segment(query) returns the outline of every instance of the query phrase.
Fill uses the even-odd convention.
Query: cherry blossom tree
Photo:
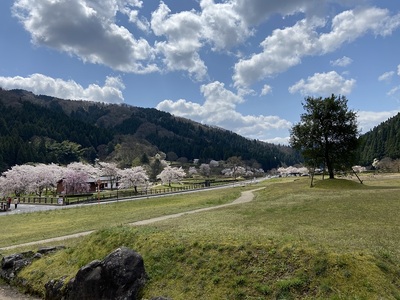
[[[171,183],[179,182],[180,180],[186,176],[186,174],[182,167],[179,168],[175,167],[168,166],[164,168],[164,169],[158,176],[157,174],[157,179],[160,179],[164,185],[165,184],[168,183],[168,186],[171,186]]]
[[[229,158],[228,159],[226,162],[227,166],[231,168],[232,172],[232,175],[235,179],[236,181],[237,176],[240,176],[243,171],[244,170],[239,169],[239,167],[244,168],[242,167],[243,163],[241,157],[233,156]]]
[[[245,170],[247,169],[241,166],[238,166],[235,171],[235,175],[234,173],[235,179],[236,177],[245,176],[247,171]]]
[[[218,167],[219,166],[219,162],[215,160],[211,160],[209,163],[210,167]]]
[[[109,181],[111,186],[111,191],[115,187],[119,188],[118,187],[118,182],[120,169],[117,167],[116,163],[98,162],[98,168],[99,166],[101,176],[106,177],[108,181]]]
[[[121,185],[121,187],[126,188],[134,187],[135,192],[137,193],[137,187],[140,186],[147,186],[149,178],[147,174],[145,169],[141,166],[137,166],[137,167],[130,168],[121,170],[119,173],[121,177],[120,179]]]
[[[197,174],[198,174],[198,172],[196,168],[196,167],[191,166],[193,167],[189,167],[188,174],[191,178],[192,177]]]
[[[223,168],[225,169],[221,170],[221,174],[223,174],[225,176],[233,176],[233,172],[231,168]]]
[[[53,164],[48,165],[42,164],[36,164],[32,169],[29,178],[27,182],[27,192],[34,193],[40,197],[42,196],[44,190],[50,190],[48,189],[54,190],[56,187],[58,182],[62,179],[63,175],[63,168],[57,165]]]
[[[6,196],[7,194],[7,192],[5,188],[6,186],[6,178],[4,176],[0,176],[0,198],[2,198]]]
[[[90,187],[88,182],[89,180],[88,165],[79,162],[75,162],[70,164],[64,169],[63,176],[63,184],[66,194],[70,194],[83,193],[88,192]]]
[[[360,166],[356,165],[358,166],[353,166],[352,169],[354,172],[359,173],[365,172],[367,171],[366,167],[362,166]]]
[[[281,167],[277,169],[277,172],[281,174],[279,175],[285,176],[294,175],[298,175],[309,174],[309,171],[307,167],[298,167],[290,166],[288,167]]]
[[[27,192],[29,186],[32,180],[31,176],[34,172],[34,166],[30,165],[15,165],[10,169],[4,172],[3,171],[4,178],[5,176],[4,185],[5,186],[4,190],[6,194],[14,194],[18,197],[23,194]]]
[[[208,164],[204,164],[204,163],[200,165],[199,170],[202,175],[208,177],[210,174],[210,165]]]

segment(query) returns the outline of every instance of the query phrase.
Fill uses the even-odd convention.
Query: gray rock
[[[42,254],[46,254],[55,252],[60,250],[65,249],[65,246],[56,246],[52,247],[42,247],[38,249],[37,253]]]
[[[45,299],[48,300],[59,300],[63,299],[65,292],[64,290],[65,282],[64,278],[57,280],[51,280],[45,284]]]
[[[136,252],[126,247],[122,247],[117,249],[110,254],[102,261],[96,260],[81,268],[75,277],[68,285],[65,299],[69,299],[73,300],[77,299],[96,300],[106,299],[121,300],[135,300],[141,298],[141,293],[147,278],[142,257]]]
[[[0,276],[5,282],[10,283],[16,276],[19,271],[23,268],[31,263],[34,255],[35,253],[31,251],[27,251],[29,252],[18,253],[7,256],[2,258],[1,263]]]

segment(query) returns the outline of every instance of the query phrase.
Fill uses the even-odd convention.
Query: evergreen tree
[[[301,122],[293,126],[291,130],[290,143],[293,147],[301,151],[304,157],[309,164],[315,167],[322,164],[328,168],[329,178],[334,178],[334,171],[346,169],[351,167],[355,160],[355,155],[358,144],[358,131],[357,126],[356,113],[348,109],[347,105],[347,101],[346,97],[333,95],[323,99],[310,97],[306,98],[303,106],[306,111],[301,117]]]

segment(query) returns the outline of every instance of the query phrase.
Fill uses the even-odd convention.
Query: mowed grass
[[[0,216],[0,228],[4,229],[1,234],[0,247],[8,246],[60,236],[91,230],[99,229],[110,226],[114,226],[165,215],[172,214],[204,207],[213,206],[226,203],[240,196],[240,188],[235,189],[204,191],[179,195],[159,197],[132,201],[116,202],[98,205],[98,204],[55,210],[56,211],[44,211],[35,213]]]
[[[42,295],[45,282],[65,276],[71,279],[79,268],[94,259],[100,259],[116,248],[123,245],[133,248],[143,256],[149,279],[144,292],[145,300],[157,296],[165,296],[174,299],[375,299],[400,299],[400,202],[399,198],[400,182],[398,177],[375,176],[363,178],[364,184],[342,179],[328,180],[317,179],[314,188],[309,188],[309,179],[300,178],[284,179],[264,182],[265,189],[255,193],[255,199],[251,202],[159,222],[146,226],[134,227],[110,225],[86,237],[69,242],[67,249],[39,260],[23,271],[22,276],[30,283],[30,287]],[[235,189],[224,193],[230,193],[239,191]],[[198,197],[210,197],[210,193]]]

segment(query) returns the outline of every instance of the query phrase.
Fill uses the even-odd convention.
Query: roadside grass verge
[[[98,205],[97,204],[33,213],[9,215],[0,217],[0,228],[3,228],[0,241],[0,247],[13,245],[86,231],[99,229],[110,226],[114,226],[165,215],[177,213],[200,208],[222,204],[229,202],[240,196],[240,192],[246,188],[238,188],[222,190],[220,189],[179,195],[175,195],[128,201],[121,201]]]
[[[309,188],[309,180],[297,178],[263,182],[266,189],[256,192],[256,198],[251,202],[158,222],[151,225],[135,227],[121,226],[106,227],[86,237],[69,242],[67,249],[36,261],[23,271],[22,277],[30,284],[30,288],[43,295],[43,285],[49,280],[73,276],[80,267],[95,259],[101,259],[116,248],[124,245],[136,250],[143,256],[149,280],[144,292],[146,300],[156,296],[166,296],[175,299],[400,299],[400,220],[398,213],[400,206],[398,182],[392,185],[374,178],[374,184],[357,185],[341,180],[329,180],[318,182],[314,188]]]

